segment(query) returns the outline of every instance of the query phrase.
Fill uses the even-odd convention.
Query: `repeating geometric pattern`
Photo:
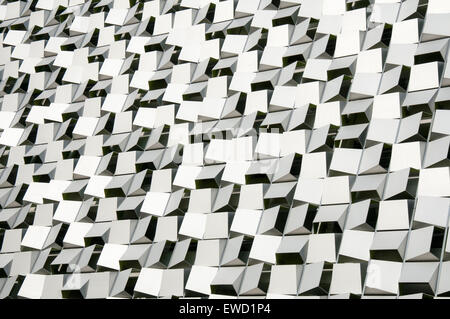
[[[142,298],[190,297],[337,298],[409,298],[450,296],[450,240],[448,235],[450,198],[449,155],[450,131],[450,2],[446,0],[156,0],[55,0],[0,1],[0,298]]]

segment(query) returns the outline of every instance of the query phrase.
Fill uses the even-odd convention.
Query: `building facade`
[[[182,297],[347,298],[409,298],[444,297],[450,294],[450,241],[448,236],[450,197],[449,157],[450,129],[450,2],[446,0],[155,0],[57,0],[1,1],[0,13],[0,298],[157,298]]]

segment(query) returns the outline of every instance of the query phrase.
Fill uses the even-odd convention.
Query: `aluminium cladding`
[[[403,298],[444,297],[450,295],[449,179],[450,108],[450,0],[238,0],[170,0],[166,1],[104,0],[58,0],[2,1],[0,7],[0,298],[264,297],[269,298]]]

